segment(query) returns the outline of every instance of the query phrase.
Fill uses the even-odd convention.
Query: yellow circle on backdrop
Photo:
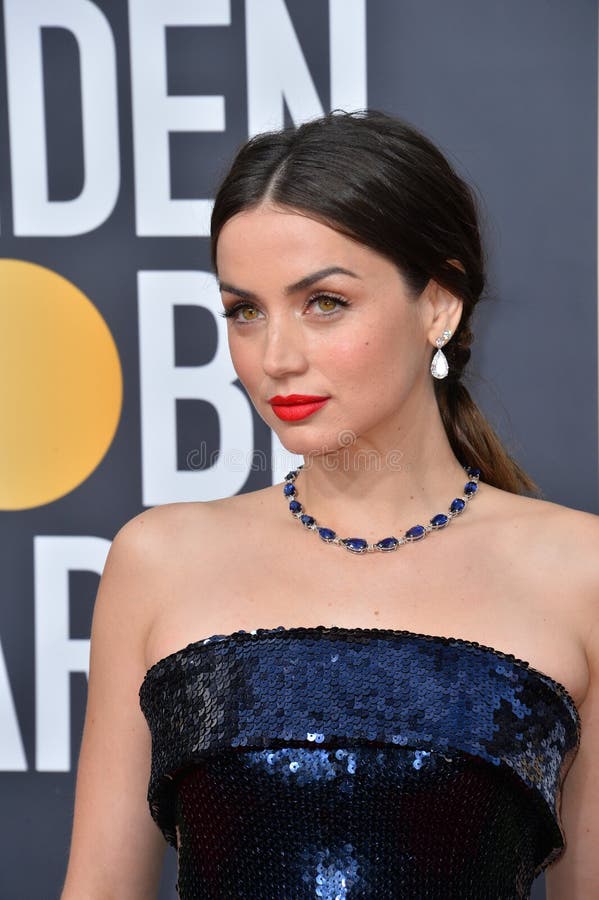
[[[115,342],[104,320],[92,302],[75,285],[55,272],[36,264],[12,259],[0,259],[0,510],[29,509],[55,501],[73,490],[88,478],[104,457],[114,437],[121,413],[123,389],[121,365]]]

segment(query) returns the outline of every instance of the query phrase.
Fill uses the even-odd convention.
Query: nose
[[[307,367],[307,357],[300,329],[292,323],[271,319],[265,331],[263,358],[263,368],[265,373],[274,379],[283,377],[288,373],[296,373],[305,371]]]

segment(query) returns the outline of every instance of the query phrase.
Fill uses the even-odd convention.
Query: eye
[[[232,308],[221,310],[218,314],[239,324],[249,324],[258,319],[260,314],[258,308],[248,303],[243,302],[235,304]],[[321,318],[332,317],[337,311],[338,307],[347,307],[351,304],[342,298],[328,293],[320,293],[308,299],[306,306],[310,307],[316,304],[322,304],[320,308],[322,315],[316,316]],[[237,316],[238,312],[242,314],[239,318]]]
[[[237,311],[243,313],[242,318],[246,321],[254,321],[258,314],[258,310],[254,307],[248,304],[244,305],[238,306]]]
[[[219,315],[225,318],[240,322],[241,320],[237,318],[237,313],[243,311],[243,312],[258,313],[258,309],[250,304],[246,303],[239,303],[232,307],[219,311]],[[256,320],[257,315],[253,315],[248,318],[244,317],[243,321],[248,323]]]
[[[336,311],[336,307],[342,306],[347,307],[349,303],[337,296],[329,294],[319,294],[309,300],[309,305],[316,304],[324,304],[319,308],[327,315],[331,315]]]

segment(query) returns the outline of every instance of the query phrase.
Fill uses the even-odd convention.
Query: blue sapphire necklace
[[[439,513],[432,517],[427,525],[418,524],[411,527],[399,538],[392,536],[386,537],[370,545],[367,540],[358,537],[340,538],[332,529],[319,525],[315,518],[305,513],[302,505],[297,499],[296,478],[303,466],[302,465],[286,474],[283,493],[286,498],[290,498],[289,509],[294,517],[298,519],[306,529],[316,532],[324,542],[341,546],[354,553],[381,551],[386,552],[395,550],[402,545],[423,539],[429,533],[445,527],[465,509],[466,505],[476,493],[481,472],[477,467],[463,466],[470,480],[465,484],[463,495],[453,499],[447,513]]]

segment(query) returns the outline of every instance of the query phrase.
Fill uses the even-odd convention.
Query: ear
[[[427,336],[431,344],[436,347],[435,340],[441,336],[444,330],[449,329],[454,335],[460,323],[463,310],[463,300],[459,297],[454,295],[431,278],[426,290],[427,300],[426,318]],[[447,262],[465,272],[463,265],[457,260],[452,259]]]

